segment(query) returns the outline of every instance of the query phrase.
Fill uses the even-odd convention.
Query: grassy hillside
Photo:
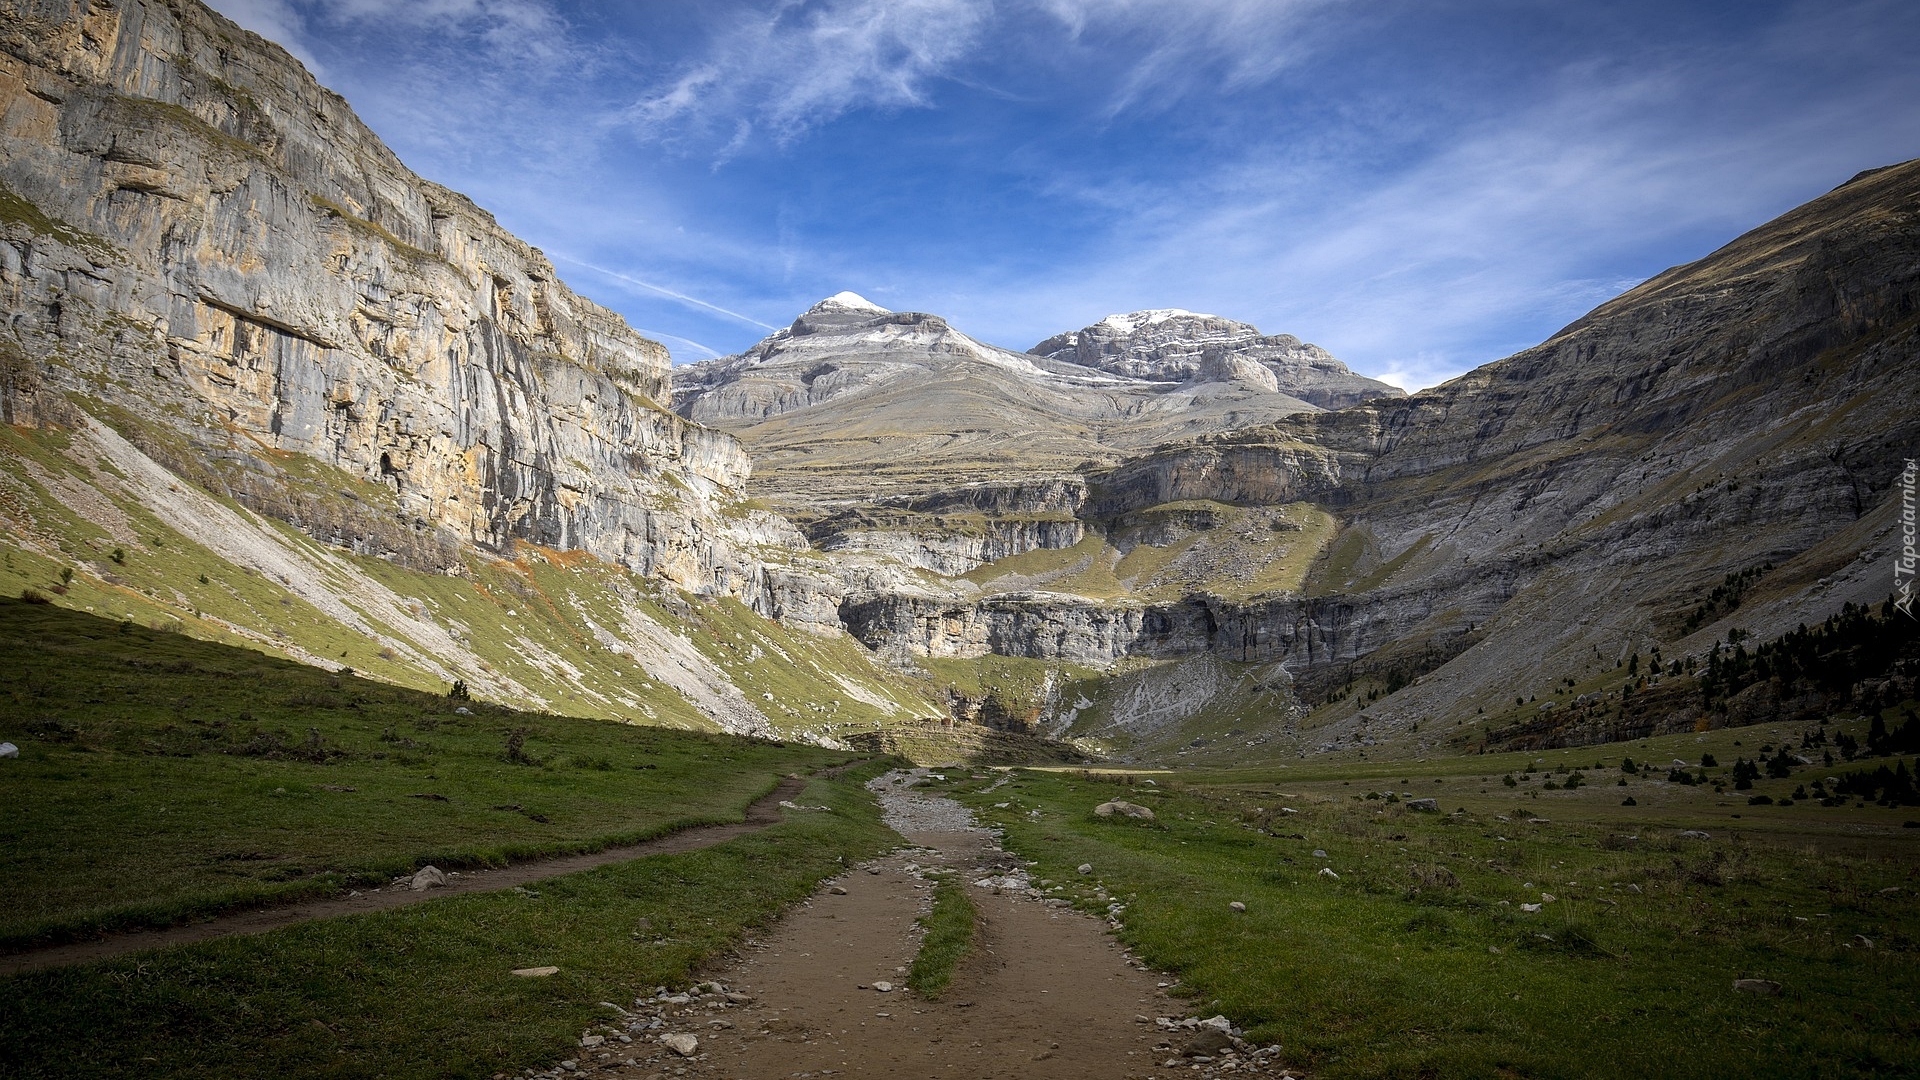
[[[1031,551],[987,564],[963,576],[991,592],[1039,589],[1066,592],[1098,599],[1165,603],[1199,592],[1232,600],[1305,590],[1311,570],[1336,532],[1336,520],[1324,509],[1305,502],[1266,507],[1241,507],[1198,499],[1159,505],[1115,520],[1101,522],[1072,548]]]
[[[29,589],[61,606],[213,641],[247,645],[313,664],[344,668],[395,684],[437,692],[464,680],[477,698],[553,712],[703,730],[764,720],[782,734],[817,740],[835,726],[875,727],[939,713],[936,705],[847,637],[790,631],[731,600],[694,599],[597,558],[522,545],[507,559],[451,545],[414,552],[401,526],[384,556],[346,551],[167,472],[109,428],[81,418],[73,429],[0,427],[0,595],[17,597]],[[280,508],[293,521],[384,521],[392,493],[295,455],[280,455],[278,484],[298,506]],[[119,419],[141,439],[152,438],[131,417]]]
[[[846,758],[819,748],[534,713],[400,688],[168,632],[38,604],[0,600],[0,739],[19,745],[20,757],[0,761],[11,808],[0,826],[0,945],[14,947],[125,926],[162,924],[221,910],[376,884],[427,863],[453,869],[629,842],[696,822],[738,821],[746,805],[788,774]]]

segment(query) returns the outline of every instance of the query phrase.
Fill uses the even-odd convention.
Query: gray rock
[[[18,746],[10,742],[0,742],[0,758],[15,758],[19,757],[20,753]]]
[[[1085,875],[1092,874],[1093,868],[1090,863],[1082,863],[1077,868],[1078,873]]]
[[[1707,841],[1712,839],[1711,835],[1705,831],[1697,830],[1683,830],[1676,834],[1677,838],[1681,839],[1701,841]]]
[[[1097,324],[1050,338],[1028,350],[1033,355],[1127,377],[1164,382],[1207,383],[1245,382],[1269,393],[1284,393],[1328,410],[1371,399],[1404,397],[1403,390],[1355,374],[1325,350],[1290,335],[1263,335],[1253,325],[1211,315],[1167,309],[1111,315]]]
[[[1411,799],[1406,804],[1407,809],[1417,812],[1425,812],[1438,813],[1440,809],[1437,799],[1429,797]]]
[[[1150,808],[1121,800],[1114,800],[1097,805],[1092,812],[1102,818],[1118,815],[1141,820],[1151,821],[1155,819],[1154,813]]]
[[[1231,901],[1228,906],[1232,910],[1238,912],[1243,912],[1247,911],[1247,906],[1244,902],[1238,901]]]
[[[447,875],[436,867],[429,865],[416,872],[411,878],[409,884],[410,888],[415,891],[424,891],[432,888],[445,887],[448,883]]]
[[[1211,1027],[1201,1027],[1183,1044],[1182,1053],[1187,1057],[1208,1056],[1215,1055],[1231,1047],[1232,1043],[1230,1034],[1226,1031]]]
[[[894,988],[892,982],[884,981],[877,981],[872,984],[872,988],[876,991],[883,993],[891,992]]]
[[[1748,978],[1734,980],[1733,987],[1734,991],[1762,996],[1779,996],[1782,992],[1782,984],[1772,980]]]
[[[698,1051],[699,1043],[698,1039],[693,1035],[685,1033],[672,1033],[660,1037],[660,1042],[670,1050],[683,1057],[691,1057]]]

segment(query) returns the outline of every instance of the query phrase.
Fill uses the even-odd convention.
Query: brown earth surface
[[[626,1021],[584,1035],[607,1039],[539,1076],[611,1076],[641,1080],[761,1080],[848,1077],[1068,1080],[1246,1073],[1284,1076],[1279,1066],[1249,1052],[1189,1056],[1199,1032],[1166,1030],[1157,1019],[1182,1017],[1187,1006],[1168,995],[1170,980],[1142,966],[1090,915],[1017,889],[968,887],[981,913],[974,949],[939,1000],[929,1000],[905,989],[906,974],[919,946],[915,919],[929,908],[934,876],[952,868],[970,883],[1018,866],[985,830],[918,830],[889,813],[889,820],[912,844],[832,881],[690,993],[639,1001]],[[699,1044],[690,1056],[671,1049],[663,1036],[694,1035]]]

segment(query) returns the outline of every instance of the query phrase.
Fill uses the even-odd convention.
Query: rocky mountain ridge
[[[1287,334],[1265,336],[1252,324],[1178,309],[1156,309],[1113,315],[1080,330],[1056,335],[1027,350],[1032,355],[1141,379],[1178,382],[1241,379],[1266,383],[1270,376],[1273,391],[1297,397],[1323,409],[1339,409],[1371,399],[1405,397],[1401,389],[1356,374],[1322,348]]]
[[[935,314],[890,312],[850,292],[826,299],[742,354],[674,368],[674,407],[681,415],[739,436],[757,463],[753,491],[795,517],[810,518],[822,504],[868,505],[979,481],[1016,482],[1109,465],[1158,444],[1262,424],[1322,407],[1310,398],[1336,403],[1401,392],[1355,375],[1323,351],[1290,338],[1263,338],[1246,325],[1197,315],[1161,321],[1151,335],[1163,357],[1153,365],[1088,363],[996,348],[962,333]],[[1232,350],[1215,347],[1231,337]]]

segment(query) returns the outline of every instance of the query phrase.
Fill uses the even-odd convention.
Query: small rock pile
[[[1265,1072],[1280,1050],[1279,1046],[1257,1047],[1245,1040],[1241,1029],[1235,1026],[1222,1014],[1207,1019],[1158,1017],[1152,1020],[1167,1036],[1154,1050],[1171,1055],[1161,1062],[1162,1067],[1198,1070],[1203,1078],[1246,1072]],[[1135,1018],[1145,1023],[1149,1018],[1142,1016]],[[1292,1075],[1282,1069],[1281,1076]]]
[[[677,993],[660,986],[651,998],[636,998],[631,1009],[607,1001],[599,1004],[618,1016],[581,1034],[578,1057],[563,1060],[545,1071],[528,1068],[518,1075],[523,1080],[554,1080],[585,1075],[601,1070],[622,1070],[654,1066],[660,1071],[672,1070],[677,1063],[706,1061],[698,1033],[733,1027],[725,1012],[753,1001],[752,997],[711,980]],[[515,1080],[514,1074],[498,1073],[492,1080]]]

